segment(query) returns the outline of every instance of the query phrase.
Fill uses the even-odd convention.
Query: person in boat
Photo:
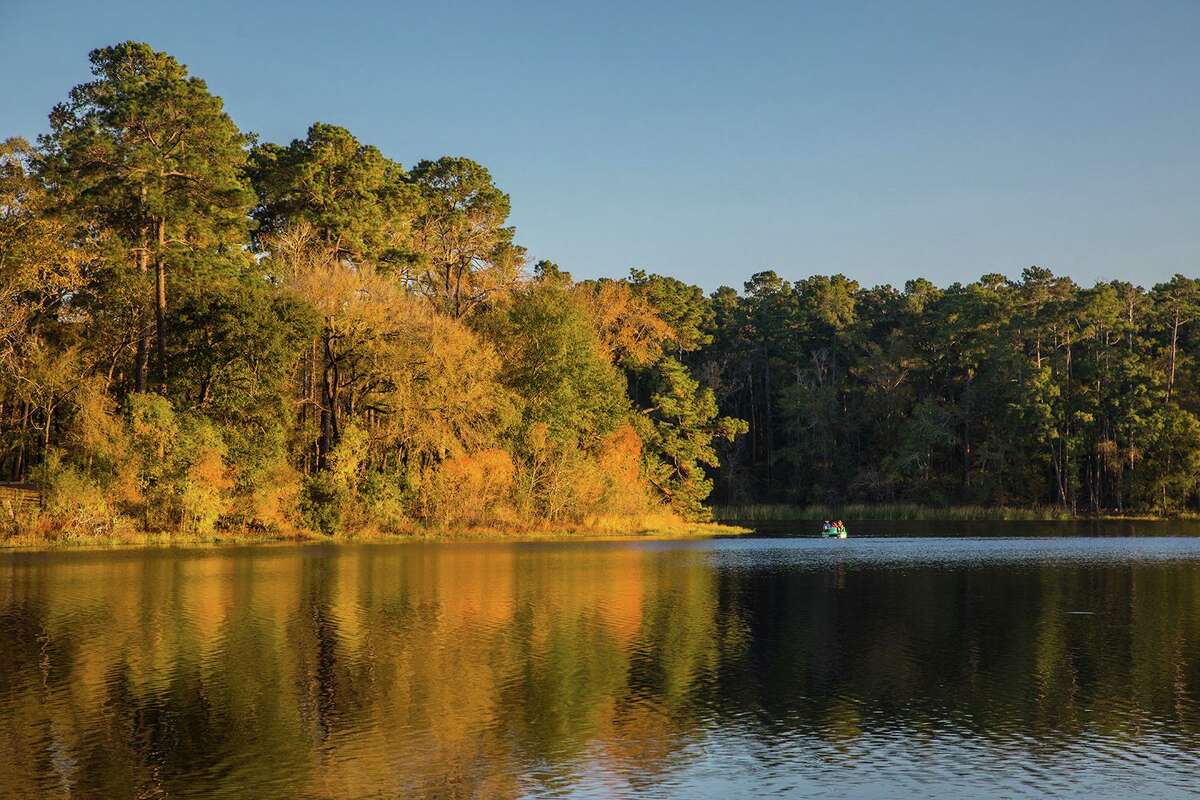
[[[833,525],[829,520],[825,520],[822,527],[822,535],[827,535],[825,536],[833,535],[834,531]]]
[[[835,524],[835,531],[836,535],[840,538],[845,538],[847,534],[846,528],[844,522],[839,519]]]

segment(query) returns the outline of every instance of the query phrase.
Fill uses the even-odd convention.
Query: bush
[[[406,528],[410,518],[406,512],[408,498],[397,476],[370,471],[362,480],[359,490],[358,504],[371,524],[387,532],[397,532]]]
[[[231,509],[230,492],[234,485],[233,476],[226,459],[227,449],[223,438],[215,426],[205,418],[176,412],[169,400],[156,394],[134,394],[129,396],[127,418],[130,458],[142,499],[142,516],[150,529],[174,529],[201,534],[211,532],[219,519]]]
[[[430,475],[425,492],[426,517],[443,527],[458,525],[488,525],[509,520],[511,513],[506,507],[515,473],[513,461],[505,450],[491,448],[472,454],[465,454],[446,460]]]
[[[342,511],[345,498],[344,486],[333,473],[325,470],[307,478],[300,499],[300,512],[305,525],[312,530],[331,535],[341,529]]]
[[[304,491],[304,483],[301,475],[288,464],[281,462],[273,468],[261,471],[254,480],[246,482],[237,498],[236,512],[247,526],[274,531],[285,530],[299,526],[302,522],[299,509]]]
[[[63,464],[57,454],[53,454],[44,468],[41,480],[44,494],[43,519],[56,530],[67,536],[96,536],[109,534],[113,532],[118,516],[102,488],[91,478],[74,466]]]
[[[182,453],[179,460],[186,466],[177,482],[178,514],[180,529],[192,533],[207,533],[212,531],[217,521],[230,507],[227,494],[234,484],[225,461],[225,445],[219,433],[207,420],[190,420],[181,437]]]
[[[597,458],[598,470],[603,479],[603,492],[599,500],[600,507],[593,512],[600,514],[631,515],[644,513],[651,506],[641,471],[643,452],[642,440],[632,426],[627,424],[605,437],[601,444]]]

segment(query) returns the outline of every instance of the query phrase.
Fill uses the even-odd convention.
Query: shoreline
[[[165,549],[178,548],[196,549],[271,545],[485,543],[508,544],[539,542],[593,542],[699,540],[711,538],[741,536],[753,533],[753,529],[738,525],[716,522],[705,522],[658,528],[648,528],[623,532],[605,529],[538,529],[513,532],[500,529],[434,530],[417,530],[399,533],[380,532],[326,535],[302,531],[274,532],[227,531],[205,534],[154,532],[136,532],[120,535],[55,539],[18,534],[0,541],[0,553],[105,550]]]

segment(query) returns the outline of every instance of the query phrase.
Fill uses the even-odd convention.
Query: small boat
[[[823,538],[829,538],[844,539],[848,538],[847,530],[844,525],[825,525],[819,534]]]

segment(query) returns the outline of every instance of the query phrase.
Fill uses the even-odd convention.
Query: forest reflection
[[[622,790],[668,784],[723,744],[735,741],[765,768],[798,752],[852,755],[864,738],[903,733],[911,757],[952,730],[979,747],[1047,760],[1073,740],[1089,737],[1133,751],[1153,737],[1191,755],[1200,727],[1200,571],[1193,562],[1088,565],[870,566],[836,563],[820,569],[785,568],[765,558],[735,565],[714,559],[708,547],[610,544],[284,547],[280,548],[10,557],[0,569],[0,794],[15,797],[504,797],[565,792],[584,782]]]

